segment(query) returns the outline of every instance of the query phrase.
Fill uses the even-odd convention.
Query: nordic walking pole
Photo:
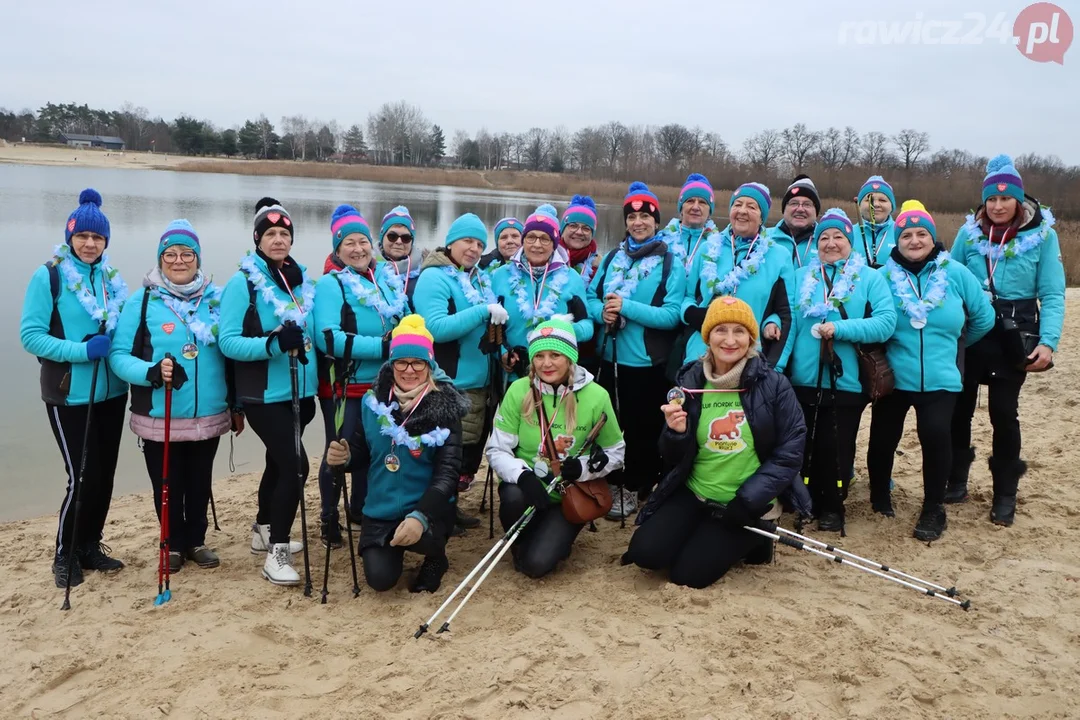
[[[74,566],[75,551],[77,547],[77,541],[78,519],[81,513],[82,503],[81,493],[88,457],[92,412],[95,400],[97,379],[101,360],[97,359],[93,362],[89,403],[88,403],[82,450],[78,476],[75,480],[75,514],[72,524],[72,532],[69,540],[67,574],[65,585],[65,594],[61,610],[71,610],[70,600],[71,578]],[[104,333],[104,322],[99,328],[99,334]]]
[[[970,609],[971,604],[970,600],[959,601],[945,592],[941,592],[933,588],[915,584],[894,575],[890,575],[873,568],[811,546],[805,542],[797,539],[765,530],[760,527],[744,526],[745,530],[772,539],[790,547],[807,551],[842,565],[846,565],[863,571],[918,591],[922,594],[940,599],[958,606],[965,610]]]
[[[299,504],[300,510],[305,581],[303,595],[310,598],[312,590],[307,534],[306,509],[304,494],[306,478],[302,468],[303,463],[301,437],[301,421],[299,391],[298,350],[290,350],[289,355],[291,386],[291,395],[294,437],[294,447],[297,465],[297,480],[299,484]]]
[[[172,396],[172,382],[165,382],[164,429],[160,533],[159,550],[158,593],[154,601],[155,607],[171,600],[170,577],[170,535],[169,512],[169,454],[171,434]],[[165,359],[172,360],[172,356],[166,352]],[[162,581],[164,577],[164,591]]]
[[[361,590],[358,581],[356,558],[356,546],[353,539],[351,509],[346,480],[343,469],[341,477],[341,490],[343,498],[344,512],[346,523],[346,531],[349,545],[351,568],[353,583],[353,597],[357,598]],[[355,335],[349,332],[346,336],[345,351],[346,361],[342,383],[342,408],[335,420],[339,436],[344,423],[344,409],[347,402],[347,392],[350,379],[355,371],[351,358],[352,347]]]
[[[209,495],[209,499],[215,531],[220,532],[220,528],[218,522],[215,503],[212,490],[212,486]]]
[[[614,408],[616,416],[619,421],[620,427],[622,427],[622,417],[620,404],[618,358],[618,344],[617,337],[613,337],[613,363],[615,384],[614,403]],[[625,529],[626,525],[625,498],[625,487],[622,483],[619,487],[620,513],[620,529]],[[611,331],[611,336],[615,334],[615,327],[617,327],[619,320],[617,320]]]

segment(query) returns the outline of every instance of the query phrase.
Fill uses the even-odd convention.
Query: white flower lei
[[[170,294],[159,287],[155,287],[155,292],[164,303],[166,307],[172,311],[190,331],[197,340],[207,346],[213,345],[216,341],[219,327],[221,288],[211,283],[204,288],[202,302],[206,303],[209,310],[210,324],[197,317],[198,307],[195,303],[178,298]]]
[[[313,307],[315,294],[315,285],[304,271],[300,290],[299,307],[291,301],[286,302],[278,297],[274,284],[269,282],[265,273],[261,270],[256,262],[254,253],[248,252],[239,265],[257,292],[267,304],[271,306],[275,315],[281,322],[292,321],[303,326]]]
[[[128,288],[117,271],[109,265],[107,254],[102,255],[99,269],[109,288],[105,309],[99,306],[94,288],[83,284],[85,280],[71,260],[72,250],[66,245],[57,245],[54,250],[54,265],[63,276],[67,289],[73,293],[80,304],[92,319],[99,323],[104,322],[108,333],[115,330],[121,309],[128,296]]]
[[[407,298],[403,286],[403,280],[395,273],[393,279],[397,280],[397,287],[393,287],[394,283],[390,282],[393,291],[393,303],[386,302],[377,286],[365,287],[361,281],[361,276],[350,270],[336,270],[332,271],[353,294],[360,306],[374,308],[383,320],[390,320],[403,317]],[[388,276],[386,280],[392,280]]]
[[[679,261],[683,263],[684,267],[689,270],[693,260],[683,242],[682,231],[683,227],[680,218],[673,218],[663,230],[662,234],[671,251]],[[701,243],[707,243],[711,235],[720,232],[713,220],[708,219],[699,238],[699,248]]]
[[[431,447],[439,447],[443,445],[450,434],[450,429],[436,427],[427,433],[416,436],[410,436],[404,427],[396,423],[392,416],[393,411],[398,410],[400,405],[394,400],[388,406],[376,400],[374,393],[369,392],[366,396],[364,401],[368,408],[376,414],[381,434],[390,438],[394,444],[404,446],[411,450],[418,450],[421,444]]]
[[[556,312],[556,305],[561,297],[561,292],[569,280],[570,269],[564,267],[558,268],[552,273],[544,287],[551,292],[545,294],[539,305],[535,306],[531,290],[532,282],[528,288],[524,280],[526,273],[515,264],[511,267],[510,276],[510,286],[514,293],[519,311],[527,323],[533,326],[550,319]]]
[[[630,298],[636,290],[641,280],[648,276],[652,271],[662,260],[662,255],[651,255],[638,264],[634,265],[634,260],[620,247],[609,267],[609,272],[605,280],[605,289],[607,293],[614,293],[624,299]]]
[[[983,233],[973,214],[969,214],[963,227],[967,235],[967,242],[972,245],[979,254],[992,260],[999,261],[1003,258],[1011,258],[1020,256],[1037,247],[1045,240],[1056,221],[1049,208],[1045,206],[1040,206],[1043,220],[1039,227],[1025,233],[1019,234],[1003,246],[998,242],[992,243]]]
[[[472,285],[471,278],[472,273],[468,273],[453,267],[443,267],[444,271],[452,278],[456,278],[468,302],[472,305],[487,305],[496,303],[497,299],[492,290],[490,275],[486,272],[480,271],[476,272],[478,289]]]
[[[925,321],[932,310],[943,305],[947,294],[948,273],[946,267],[952,258],[947,251],[942,251],[934,261],[935,266],[930,275],[928,287],[921,298],[916,297],[907,279],[908,272],[891,258],[886,263],[886,275],[892,284],[894,293],[901,303],[902,310],[911,319]]]
[[[805,279],[801,287],[798,307],[806,318],[814,317],[824,320],[830,311],[838,308],[847,302],[853,292],[861,270],[866,267],[866,262],[860,253],[852,252],[845,262],[840,277],[835,280],[827,299],[815,304],[812,299],[818,286],[822,281],[819,273],[823,274],[822,264],[816,255],[812,260]]]
[[[706,247],[700,275],[711,295],[734,295],[740,283],[752,275],[756,274],[767,253],[776,242],[766,234],[759,233],[755,239],[756,243],[753,251],[736,264],[722,280],[718,278],[718,263],[724,247],[724,239],[730,237],[730,228],[716,237],[711,238]]]

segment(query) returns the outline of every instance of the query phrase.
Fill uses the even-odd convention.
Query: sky
[[[0,46],[0,108],[33,110],[52,100],[115,110],[128,101],[168,120],[185,113],[227,128],[264,113],[276,125],[285,114],[360,124],[383,103],[404,100],[420,107],[451,138],[455,130],[523,132],[533,126],[578,128],[618,120],[628,125],[678,123],[718,133],[735,150],[756,131],[804,123],[812,129],[851,125],[861,133],[876,129],[889,135],[908,127],[928,132],[933,149],[958,147],[979,155],[1039,153],[1080,165],[1080,47],[1066,48],[1062,64],[1029,60],[1011,41],[1014,20],[1032,3],[964,0],[905,5],[838,0],[676,3],[602,0],[457,0],[450,2],[315,0],[305,3],[277,0],[168,3],[55,1],[13,4],[4,10],[4,38]],[[1035,29],[1035,53],[1065,48],[1073,18],[1080,24],[1080,0],[1057,0],[1066,16],[1053,34]]]

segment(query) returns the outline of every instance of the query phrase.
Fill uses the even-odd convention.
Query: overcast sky
[[[987,157],[998,152],[1056,154],[1069,164],[1080,164],[1080,49],[1070,48],[1062,65],[1030,61],[1011,44],[986,35],[1001,12],[1006,36],[1026,2],[937,1],[914,5],[840,1],[666,3],[634,0],[460,0],[444,2],[317,0],[313,2],[73,2],[12,2],[4,11],[4,37],[0,47],[0,107],[36,109],[48,101],[81,103],[114,110],[127,100],[169,120],[184,112],[228,127],[264,113],[276,124],[286,113],[359,124],[382,102],[404,100],[417,105],[451,137],[456,129],[521,132],[533,126],[578,128],[615,119],[628,124],[680,123],[717,132],[736,150],[752,132],[804,122],[813,129],[847,125],[891,134],[908,126],[929,132],[933,147],[959,147]],[[978,37],[980,44],[884,43],[881,31],[898,33],[920,20],[952,23],[956,38]],[[1058,4],[1080,22],[1080,2],[1059,0]],[[949,24],[927,31],[930,39],[943,37]]]

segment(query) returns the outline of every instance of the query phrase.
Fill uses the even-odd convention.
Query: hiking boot
[[[621,487],[616,487],[611,489],[613,500],[613,504],[606,516],[607,520],[619,521],[629,517],[637,510],[636,494]]]
[[[1014,524],[1016,505],[1016,497],[1000,496],[995,495],[990,514],[990,519],[994,524],[1006,527],[1010,527]]]
[[[462,473],[459,477],[458,486],[458,491],[459,493],[468,491],[472,486],[476,477],[471,474],[467,475]]]
[[[472,516],[466,515],[458,505],[456,509],[455,525],[465,529],[471,529],[479,527],[481,523],[480,518]]]
[[[465,528],[455,523],[450,530],[450,537],[460,537],[464,536],[468,533]]]
[[[817,525],[818,531],[827,532],[841,532],[844,527],[844,514],[836,512],[825,512],[818,518]]]
[[[270,524],[263,524],[253,523],[252,528],[251,553],[258,554],[267,552],[270,545]],[[289,541],[289,552],[293,554],[303,551],[303,544],[298,541]]]
[[[970,447],[967,453],[954,457],[953,465],[947,484],[944,501],[949,504],[963,503],[969,501],[968,486],[968,480],[971,466],[975,458],[975,447]]]
[[[204,545],[189,549],[186,553],[186,558],[196,563],[201,568],[206,569],[217,568],[220,564],[220,560],[217,555]]]
[[[870,498],[873,511],[889,518],[895,517],[895,512],[891,500],[891,479],[889,489],[879,489],[871,486]]]
[[[56,587],[62,589],[67,587],[68,583],[68,576],[69,558],[67,554],[55,556],[52,566],[52,570]],[[79,562],[71,563],[71,573],[70,586],[73,587],[80,585],[84,580],[83,572]]]
[[[94,570],[102,572],[117,572],[125,567],[123,562],[108,555],[111,550],[107,545],[95,542],[82,546],[77,552],[77,557],[79,564],[83,570]]]
[[[937,540],[941,537],[947,526],[946,510],[943,504],[937,505],[924,505],[913,534],[916,539],[927,542]]]
[[[1011,527],[1015,519],[1016,497],[1020,478],[1027,472],[1027,463],[1019,458],[1009,465],[996,462],[993,456],[988,462],[993,478],[993,498],[990,519],[995,524],[1007,527]]]
[[[328,547],[331,549],[340,549],[344,546],[341,532],[341,528],[337,521],[332,521],[321,525],[321,542],[324,548]]]
[[[185,563],[185,559],[184,554],[178,551],[169,551],[169,570],[170,574],[176,574],[182,569]]]
[[[770,538],[762,538],[763,542],[751,551],[744,559],[744,563],[750,565],[763,565],[772,563],[774,558],[775,541]]]
[[[291,564],[291,555],[289,543],[279,543],[272,545],[266,556],[262,573],[265,578],[275,585],[294,586],[301,584],[300,576]]]
[[[441,581],[449,566],[448,559],[444,556],[438,558],[427,556],[421,566],[417,574],[409,586],[410,593],[428,592],[433,593],[437,591],[441,585]]]

